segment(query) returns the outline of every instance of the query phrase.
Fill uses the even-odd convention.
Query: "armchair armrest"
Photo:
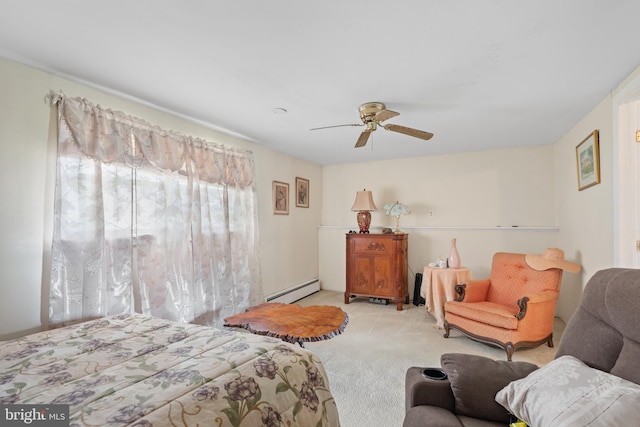
[[[435,380],[426,378],[421,374],[425,367],[411,367],[406,371],[405,386],[405,411],[413,407],[424,405],[441,407],[454,413],[454,398],[450,383],[448,379],[440,380]]]
[[[456,285],[455,289],[458,295],[455,301],[463,301],[467,303],[485,301],[487,296],[488,290],[491,284],[489,279],[484,279],[480,280],[469,280],[467,284]]]
[[[557,300],[559,296],[559,291],[555,290],[547,290],[529,294],[525,295],[528,299],[530,303],[539,303],[548,301]]]
[[[555,290],[547,290],[539,292],[526,295],[519,299],[517,303],[520,309],[519,313],[515,316],[518,320],[522,320],[525,316],[527,312],[528,304],[539,304],[546,303],[550,302],[555,304],[559,296],[559,291]]]

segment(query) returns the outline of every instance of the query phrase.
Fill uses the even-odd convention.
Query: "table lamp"
[[[396,228],[394,233],[398,234],[403,232],[399,228],[400,215],[405,214],[405,215],[410,213],[409,207],[397,201],[394,203],[389,203],[384,206],[387,215],[396,216]]]
[[[357,192],[355,201],[351,209],[353,211],[357,211],[357,221],[359,228],[359,233],[369,233],[369,228],[371,221],[371,216],[370,211],[374,211],[377,209],[372,198],[372,192],[365,189]]]

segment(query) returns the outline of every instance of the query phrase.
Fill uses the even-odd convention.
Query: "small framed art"
[[[600,170],[599,147],[599,134],[598,130],[594,130],[589,136],[576,146],[576,153],[578,188],[580,191],[600,183]]]
[[[273,181],[272,187],[273,197],[273,213],[278,214],[289,215],[289,184],[287,183],[277,181]]]
[[[309,208],[309,180],[304,178],[296,177],[296,207]]]

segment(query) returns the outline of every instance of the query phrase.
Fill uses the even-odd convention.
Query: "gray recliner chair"
[[[535,364],[523,362],[512,362],[465,354],[451,353],[441,355],[442,370],[448,375],[446,379],[430,379],[423,375],[424,367],[414,367],[407,369],[405,386],[406,408],[404,427],[436,426],[441,427],[474,427],[505,426],[514,421],[513,416],[502,406],[495,401],[496,394],[511,382],[525,377],[539,368]],[[580,305],[568,323],[559,344],[556,359],[564,355],[574,356],[589,366],[640,385],[640,370],[638,366],[640,359],[640,270],[632,269],[612,268],[597,272],[586,285]]]

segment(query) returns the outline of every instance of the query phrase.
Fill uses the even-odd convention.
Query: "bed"
[[[27,336],[16,340],[3,342],[0,349],[0,404],[68,404],[70,426],[263,426],[339,426],[339,417],[323,365],[314,354],[299,346],[276,339],[225,328],[221,329],[190,324],[183,324],[137,314],[128,314],[103,318]]]

